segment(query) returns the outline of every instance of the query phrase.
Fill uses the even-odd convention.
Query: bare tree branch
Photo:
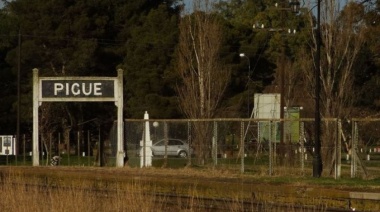
[[[181,83],[177,85],[177,91],[180,102],[181,109],[188,118],[212,118],[218,115],[216,113],[222,97],[230,78],[230,71],[220,63],[219,53],[222,42],[222,29],[218,20],[211,12],[211,4],[207,1],[196,0],[193,5],[194,9],[194,14],[182,18],[180,25],[180,35],[179,42],[177,71],[181,79]],[[195,138],[193,143],[198,154],[197,155],[202,163],[209,153],[209,146],[211,141],[210,132],[211,127],[209,123],[197,123],[194,127]]]

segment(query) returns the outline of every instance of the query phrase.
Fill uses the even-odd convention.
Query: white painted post
[[[38,69],[34,68],[36,69],[33,69],[33,166],[39,166],[39,151],[38,147],[39,135],[38,129],[39,121],[39,115],[38,111],[40,102],[39,101],[39,84],[38,73]]]
[[[122,69],[118,69],[118,73],[117,82],[118,86],[117,87],[117,94],[115,103],[117,108],[117,117],[118,115],[117,122],[117,147],[116,166],[119,167],[123,167],[124,165],[124,155],[125,157],[124,149],[124,145],[123,137],[124,139],[123,133],[124,135],[123,124],[123,71]]]
[[[148,167],[152,166],[152,149],[151,151],[152,142],[150,136],[149,116],[148,112],[146,111],[144,115],[144,120],[146,120],[144,124],[144,131],[142,140],[140,142],[140,165],[141,169],[143,167]],[[145,142],[145,146],[144,144]]]

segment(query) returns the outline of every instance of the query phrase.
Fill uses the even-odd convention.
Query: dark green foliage
[[[30,130],[32,119],[32,80],[32,68],[38,68],[42,76],[116,76],[116,68],[124,68],[124,110],[125,118],[142,118],[145,111],[149,112],[151,118],[179,118],[184,116],[179,111],[175,88],[178,82],[173,70],[176,46],[178,42],[178,26],[181,6],[177,0],[89,0],[85,1],[71,0],[13,0],[0,11],[0,133],[13,134],[16,128],[18,49],[18,39],[20,33],[21,47],[21,113],[22,131]],[[308,13],[307,9],[297,15],[273,9],[275,0],[230,0],[232,1],[219,1],[214,10],[219,16],[224,29],[223,46],[220,53],[223,63],[231,68],[232,75],[221,104],[231,113],[224,113],[228,117],[245,117],[248,94],[263,92],[266,87],[274,83],[278,60],[282,52],[282,46],[285,46],[284,52],[288,60],[295,61],[300,47],[311,50],[310,25],[306,18]],[[380,26],[378,1],[373,1],[373,7],[367,11],[366,20],[368,38],[356,67],[356,93],[357,97],[356,105],[376,108],[380,106],[378,91],[380,78],[379,33]],[[79,123],[97,117],[105,122],[115,119],[115,108],[113,104],[75,104],[68,106],[77,117],[73,123]],[[254,24],[265,24],[265,28],[292,28],[298,31],[297,35],[253,29]],[[57,104],[61,109],[56,108],[57,118],[69,119],[61,104]],[[245,53],[249,58],[249,65],[247,59],[239,57],[239,53]]]
[[[380,96],[379,92],[380,86],[380,40],[378,39],[380,35],[380,1],[370,1],[369,4],[373,3],[371,8],[365,15],[365,19],[367,27],[366,38],[366,42],[362,49],[358,60],[361,63],[355,64],[355,85],[357,88],[358,92],[354,94],[356,98],[354,99],[356,100],[355,105],[359,107],[368,107],[372,109],[376,110],[380,108]]]
[[[167,88],[169,83],[165,77],[165,72],[170,69],[178,34],[177,24],[179,11],[166,4],[159,4],[156,8],[152,8],[147,14],[141,14],[137,17],[133,16],[136,22],[132,23],[126,22],[121,33],[121,39],[126,40],[126,45],[121,49],[125,53],[123,67],[125,69],[126,89],[127,100],[126,105],[126,112],[129,116],[137,118],[143,118],[144,111],[148,111],[152,118],[169,118],[178,117],[178,109],[173,96],[174,92]],[[133,27],[133,29],[127,30]]]
[[[116,76],[116,70],[119,66],[125,69],[125,117],[142,117],[144,110],[153,110],[156,118],[178,117],[174,94],[168,87],[163,75],[170,67],[171,58],[176,44],[176,32],[178,12],[174,1],[132,0],[134,1],[113,0],[109,1],[97,0],[86,1],[58,0],[47,1],[43,0],[19,0],[11,2],[1,10],[0,29],[0,74],[2,81],[1,102],[4,102],[0,108],[1,119],[0,124],[1,133],[14,133],[16,127],[17,87],[18,45],[18,36],[20,32],[21,48],[21,117],[24,128],[28,127],[32,122],[32,86],[32,68],[38,68],[41,76]],[[98,117],[105,121],[115,119],[116,113],[114,104],[76,104],[55,104],[57,108],[53,110],[56,121],[52,121],[60,125],[60,119],[69,119],[69,125],[77,124],[90,119]],[[71,113],[70,117],[66,112]]]

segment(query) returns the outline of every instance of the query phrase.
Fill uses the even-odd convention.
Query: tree
[[[14,57],[14,67],[13,67],[6,63],[5,59],[8,53],[8,52],[12,50],[14,46],[17,46],[17,29],[13,26],[12,19],[8,17],[6,12],[3,8],[0,12],[0,78],[0,87],[2,88],[0,91],[0,103],[1,101],[0,110],[0,128],[2,134],[14,134],[16,125],[16,115],[17,87],[17,67],[18,51],[13,51],[12,53]],[[9,32],[12,36],[6,36],[5,32]]]
[[[7,20],[11,20],[15,29],[9,32],[9,37],[21,31],[22,50],[21,67],[22,99],[27,101],[22,105],[23,119],[32,120],[32,95],[31,90],[32,68],[39,68],[41,76],[89,76],[93,75],[116,76],[116,65],[121,62],[120,58],[109,50],[109,46],[105,41],[111,42],[115,40],[115,33],[117,29],[113,23],[115,9],[123,2],[117,1],[111,3],[103,1],[92,1],[88,2],[76,1],[43,1],[37,0],[32,2],[24,0],[10,2],[5,8]],[[80,129],[79,123],[88,118],[92,118],[95,111],[99,110],[110,114],[111,118],[113,110],[107,110],[107,106],[86,108],[89,104],[80,105],[75,103],[43,103],[41,107],[40,126],[42,140],[46,141],[50,134],[58,129],[65,131],[65,142],[69,143],[68,133],[73,129]],[[16,59],[17,46],[7,52],[6,61],[13,67],[17,67]]]
[[[321,92],[320,96],[321,102],[321,116],[324,118],[344,118],[349,116],[354,97],[353,83],[354,79],[354,66],[357,61],[358,54],[364,41],[363,30],[364,25],[363,23],[364,7],[355,3],[350,3],[344,7],[343,11],[339,12],[337,2],[331,0],[321,2],[322,7],[321,11],[321,39],[322,43],[321,58]],[[314,91],[315,81],[315,75],[309,70],[313,70],[313,61],[316,45],[316,36],[311,28],[312,40],[311,49],[300,52],[299,59],[306,80],[309,84],[310,91]],[[332,164],[333,149],[335,138],[335,132],[328,121],[323,122],[322,149],[322,156],[325,166],[329,168]],[[314,21],[310,17],[310,22]],[[313,93],[309,94],[314,97]]]
[[[221,26],[217,16],[210,11],[211,3],[208,1],[200,1],[198,0],[193,3],[194,14],[182,17],[180,24],[180,34],[178,50],[178,59],[177,70],[181,81],[178,85],[177,89],[180,105],[183,112],[187,118],[198,119],[214,118],[218,115],[217,110],[230,76],[230,71],[220,63],[220,52],[223,36]],[[208,122],[198,122],[194,124],[194,140],[193,144],[197,153],[198,162],[204,164],[205,160],[210,152],[211,134],[211,124]]]
[[[151,118],[176,118],[180,117],[179,109],[172,84],[171,72],[173,72],[173,67],[172,62],[174,58],[174,53],[178,38],[178,28],[179,6],[175,6],[175,1],[148,1],[144,4],[142,0],[137,0],[133,5],[133,1],[120,10],[121,15],[118,24],[120,24],[122,29],[118,35],[119,39],[123,40],[124,45],[119,48],[120,54],[123,58],[122,66],[125,71],[126,116],[136,118],[141,118],[146,110],[149,112]],[[130,12],[129,16],[125,17],[125,11]],[[153,5],[147,6],[148,3]],[[133,11],[130,7],[135,8]]]
[[[262,93],[266,86],[270,85],[274,78],[275,62],[269,57],[268,50],[270,41],[273,35],[264,30],[255,30],[251,27],[261,21],[256,17],[268,7],[265,6],[272,5],[265,1],[249,0],[233,0],[229,1],[221,1],[217,3],[215,9],[223,20],[224,30],[223,28],[224,40],[221,50],[222,61],[231,68],[231,79],[226,90],[222,103],[226,107],[224,113],[228,117],[247,117],[250,112],[246,106],[253,105],[253,93]],[[239,53],[244,53],[249,59],[239,57]],[[247,62],[251,62],[250,66],[251,70],[248,70]]]
[[[377,110],[380,106],[380,95],[377,91],[380,87],[379,79],[380,77],[379,68],[380,70],[380,43],[379,39],[377,39],[380,35],[380,1],[377,1],[376,4],[369,1],[368,5],[364,4],[365,8],[368,10],[365,15],[365,23],[366,27],[365,32],[365,45],[363,45],[363,48],[359,55],[360,59],[359,61],[363,61],[363,63],[359,63],[355,73],[355,84],[358,89],[358,98],[356,99],[355,106],[363,108],[367,107],[368,108],[373,110]],[[379,115],[378,113],[373,113],[372,111],[371,117]]]

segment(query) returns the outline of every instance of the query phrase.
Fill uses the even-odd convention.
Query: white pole
[[[38,69],[33,69],[33,166],[39,166],[39,151],[38,147],[39,135],[38,129],[39,121],[39,116],[38,112],[39,104],[39,84],[38,73]]]
[[[141,146],[140,155],[140,167],[148,167],[152,166],[152,149],[151,151],[152,142],[150,136],[149,116],[148,112],[146,111],[144,115],[144,120],[146,120],[144,124],[143,138],[142,139],[140,142],[140,148]]]
[[[124,150],[124,145],[123,137],[124,139],[123,132],[124,134],[123,125],[123,71],[122,69],[118,69],[117,86],[116,99],[117,97],[116,103],[115,101],[117,108],[117,117],[118,115],[117,122],[117,148],[116,163],[116,167],[123,167],[124,165],[124,155],[125,157]]]

